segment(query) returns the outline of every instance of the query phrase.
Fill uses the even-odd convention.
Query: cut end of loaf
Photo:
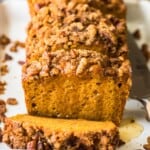
[[[69,119],[70,118],[82,118],[90,120],[108,120],[112,121],[118,125],[119,125],[122,117],[123,110],[127,97],[128,93],[129,85],[122,81],[118,81],[114,82],[113,78],[103,78],[97,75],[98,76],[93,76],[85,78],[79,78],[75,76],[68,77],[64,76],[60,76],[55,78],[46,78],[34,80],[34,83],[27,80],[23,83],[26,94],[26,101],[28,112],[33,115],[47,116],[52,117],[65,118]]]

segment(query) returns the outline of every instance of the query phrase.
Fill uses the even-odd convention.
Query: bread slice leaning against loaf
[[[5,125],[3,133],[3,142],[7,143],[12,149],[16,149],[39,150],[100,150],[104,149],[109,150],[115,150],[119,142],[119,136],[117,127],[111,122],[99,122],[83,120],[76,120],[58,119],[39,117],[27,115],[18,115],[7,119]]]

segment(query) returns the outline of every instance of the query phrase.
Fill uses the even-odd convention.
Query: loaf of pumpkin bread
[[[119,136],[117,127],[111,122],[100,122],[81,120],[52,119],[50,118],[38,117],[27,115],[18,115],[7,119],[4,128],[2,141],[8,144],[9,144],[12,149],[16,149],[39,150],[100,150],[104,149],[109,150],[115,150],[119,142]]]
[[[91,120],[107,120],[112,121],[118,125],[121,120],[125,104],[128,97],[131,84],[130,70],[130,66],[127,55],[128,55],[128,49],[126,39],[126,23],[125,18],[119,18],[114,15],[104,15],[100,9],[92,6],[88,3],[78,3],[70,1],[62,5],[58,6],[55,2],[52,2],[43,7],[33,16],[28,29],[28,35],[26,43],[27,55],[27,59],[23,69],[22,81],[25,93],[26,104],[29,114],[62,118],[79,118]]]

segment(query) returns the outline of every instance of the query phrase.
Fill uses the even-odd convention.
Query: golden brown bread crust
[[[33,16],[28,30],[28,36],[26,45],[27,53],[27,60],[23,68],[23,84],[28,112],[31,114],[54,117],[65,118],[81,118],[93,120],[111,120],[119,126],[123,112],[125,103],[128,97],[131,84],[130,69],[130,65],[127,57],[128,49],[126,39],[126,27],[125,18],[120,19],[113,15],[105,15],[98,9],[89,5],[88,3],[79,3],[75,4],[70,1],[67,4],[59,5],[53,2],[41,8],[36,15]]]
[[[103,12],[104,16],[106,14],[112,14],[120,18],[124,18],[126,13],[126,8],[124,3],[123,0],[72,0],[72,2],[77,3],[87,3],[91,6],[99,9]],[[51,3],[51,2],[56,4],[59,5],[65,5],[63,4],[67,5],[70,1],[71,0],[52,0],[54,1],[50,0],[28,0],[29,7],[30,9],[30,13],[32,16],[36,15],[39,10],[43,7]]]
[[[81,120],[69,120],[45,118],[29,116],[30,115],[20,115],[13,117],[6,120],[6,122],[3,133],[3,142],[8,143],[11,148],[16,149],[29,149],[52,150],[88,150],[100,150],[102,149],[115,150],[119,143],[119,137],[118,130],[114,124],[110,122],[96,122]]]

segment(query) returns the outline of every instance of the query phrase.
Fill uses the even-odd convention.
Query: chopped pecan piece
[[[13,59],[11,55],[10,57],[10,55],[6,53],[4,57],[4,58],[3,62],[8,61]]]
[[[17,100],[15,99],[17,98],[8,98],[6,102],[6,103],[10,105],[14,105],[18,104]]]
[[[18,60],[18,63],[19,65],[23,65],[25,62],[20,60],[19,62]]]
[[[22,48],[26,47],[25,46],[25,43],[19,41],[15,41],[10,49],[10,51],[15,52],[17,52],[19,47]]]
[[[2,142],[2,131],[0,127],[0,142]]]
[[[4,122],[5,116],[5,112],[7,111],[6,106],[6,104],[4,100],[0,99],[0,122]]]
[[[3,34],[3,35],[0,36],[0,45],[3,47],[7,46],[10,42],[10,40],[7,36]]]
[[[150,53],[149,49],[148,44],[144,44],[146,43],[142,44],[141,50],[147,62],[150,58]]]
[[[139,29],[138,29],[134,31],[133,34],[134,38],[138,40],[141,38],[141,33]]]
[[[4,94],[6,82],[2,81],[0,81],[0,94]]]
[[[7,74],[8,72],[8,67],[5,63],[5,65],[0,66],[0,73],[2,76]]]
[[[143,147],[145,150],[150,150],[150,136],[148,137],[147,138],[147,144],[144,144]]]

